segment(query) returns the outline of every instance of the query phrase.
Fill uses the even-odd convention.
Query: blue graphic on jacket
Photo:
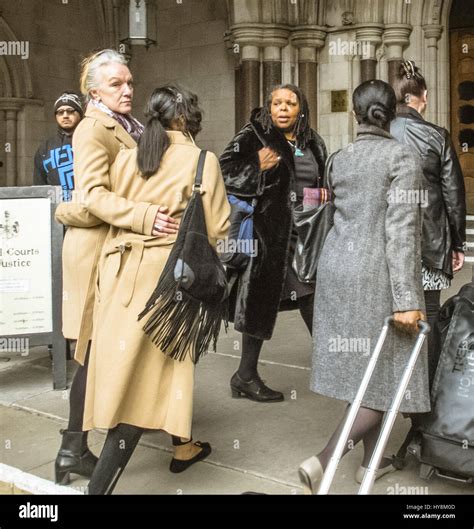
[[[61,187],[63,191],[63,201],[71,201],[71,192],[74,188],[73,157],[73,151],[71,145],[66,144],[59,148],[50,150],[50,158],[42,160],[44,169],[48,174],[52,170],[57,170]]]

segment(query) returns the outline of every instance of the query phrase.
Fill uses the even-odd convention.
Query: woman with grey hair
[[[173,354],[144,332],[144,322],[136,318],[148,304],[176,243],[176,236],[172,235],[164,239],[136,233],[132,229],[111,225],[99,260],[93,331],[84,414],[84,429],[100,428],[108,430],[103,450],[89,483],[88,494],[111,494],[145,430],[161,430],[173,435],[173,446],[185,452],[174,458],[170,466],[170,472],[181,472],[191,464],[207,457],[211,451],[210,443],[192,442],[192,423],[194,368],[192,349],[185,341],[179,355]],[[172,218],[182,219],[194,190],[196,173],[202,150],[193,142],[201,127],[202,114],[195,94],[173,85],[167,85],[154,90],[147,105],[147,125],[136,149],[127,149],[120,152],[111,168],[111,189],[126,200],[149,200],[154,204],[163,199],[169,205]],[[208,151],[202,170],[201,194],[208,240],[213,246],[225,238],[229,225],[230,208],[217,156]],[[169,311],[156,307],[161,316],[166,312],[166,322],[183,344],[184,332],[194,334],[193,329],[207,325],[211,315],[200,308],[198,312],[186,311],[181,318],[183,302],[177,294],[173,277],[171,291],[173,309]],[[97,214],[101,212],[101,203],[92,198],[88,209]],[[122,209],[113,208],[107,213],[113,216],[122,216]],[[195,337],[200,346],[203,333],[199,332]],[[188,332],[183,320],[189,321]],[[220,324],[219,313],[215,324]]]
[[[375,80],[362,83],[353,94],[354,113],[359,124],[356,141],[335,154],[329,178],[334,192],[334,224],[326,239],[318,265],[313,333],[315,337],[311,389],[318,394],[352,403],[359,387],[385,318],[393,314],[395,326],[391,329],[350,434],[345,453],[362,439],[364,446],[363,460],[355,479],[360,482],[368,465],[378,437],[384,412],[388,410],[413,343],[412,334],[417,332],[418,320],[425,320],[423,291],[421,279],[420,206],[418,202],[403,199],[421,188],[422,174],[419,157],[410,148],[395,141],[389,132],[391,120],[395,117],[396,100],[394,90],[386,82]],[[430,411],[426,347],[416,365],[401,411],[408,414]],[[317,492],[320,481],[333,453],[342,429],[342,422],[321,452],[305,461],[298,469],[305,490]],[[377,478],[395,469],[388,458],[383,458]]]
[[[144,127],[131,114],[133,95],[133,79],[124,56],[113,50],[107,49],[90,55],[82,61],[81,90],[89,103],[84,118],[75,131],[73,139],[75,186],[71,201],[60,204],[56,211],[56,219],[61,223],[68,226],[63,246],[63,333],[66,338],[77,340],[75,359],[80,365],[76,372],[70,391],[70,416],[67,430],[62,431],[63,439],[55,464],[56,483],[68,484],[71,472],[87,477],[92,475],[97,459],[89,450],[87,444],[87,433],[83,431],[84,405],[87,376],[88,355],[92,330],[92,314],[94,302],[98,259],[110,224],[148,236],[165,237],[178,231],[176,221],[167,215],[167,207],[149,203],[127,200],[110,191],[110,168],[120,150],[135,148]],[[96,215],[91,214],[86,205],[93,200],[97,207]],[[112,215],[116,210],[122,213]]]

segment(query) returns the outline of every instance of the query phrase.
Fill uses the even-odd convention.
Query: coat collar
[[[107,128],[112,129],[115,136],[118,140],[129,148],[135,148],[137,145],[135,141],[116,120],[106,114],[94,106],[88,105],[85,115],[85,118],[89,118],[97,120]]]
[[[187,136],[180,131],[168,130],[167,132],[168,138],[169,136],[170,143],[174,144],[189,145],[195,145],[195,143]]]
[[[397,108],[397,116],[406,117],[410,117],[419,120],[424,121],[424,119],[420,113],[413,108],[407,105],[399,105]]]
[[[377,139],[377,137],[384,137],[389,139],[393,139],[393,136],[388,132],[374,125],[360,124],[357,130],[357,137],[355,141],[365,140],[370,139]]]

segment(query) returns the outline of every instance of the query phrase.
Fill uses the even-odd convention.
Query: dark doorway
[[[466,188],[468,214],[474,214],[474,85],[474,12],[472,0],[453,0],[449,21],[450,33],[451,96],[451,129],[453,141],[463,170]]]

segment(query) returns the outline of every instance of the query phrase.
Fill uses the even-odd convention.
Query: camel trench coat
[[[94,300],[94,289],[98,259],[111,222],[139,233],[151,234],[154,220],[159,207],[146,202],[138,204],[119,197],[110,191],[110,168],[120,150],[135,148],[136,143],[120,124],[100,110],[89,106],[84,118],[78,126],[73,136],[75,187],[71,202],[65,202],[59,205],[56,211],[56,220],[69,227],[66,233],[63,245],[63,333],[66,338],[79,339],[76,348],[75,359],[83,365],[92,330],[92,315]],[[86,206],[91,199],[96,203],[97,216],[91,214]]]
[[[183,438],[190,438],[191,434],[194,370],[194,365],[188,356],[182,362],[166,357],[144,332],[143,328],[148,316],[141,321],[137,318],[156,286],[176,238],[176,234],[161,238],[137,234],[129,229],[117,228],[112,221],[99,262],[93,322],[92,346],[89,359],[84,420],[84,429],[100,428],[111,429],[121,422],[148,429],[159,429]],[[169,135],[171,143],[162,160],[158,172],[147,179],[141,176],[136,166],[137,149],[121,151],[111,169],[111,190],[121,197],[140,203],[146,200],[154,204],[166,204],[169,208],[169,215],[180,220],[191,195],[200,149],[181,132],[171,131]],[[229,226],[230,208],[217,157],[208,151],[204,168],[202,196],[209,241],[214,246],[226,236]],[[88,208],[93,215],[98,215],[101,204],[91,199]],[[115,215],[121,215],[121,210],[116,210]]]

